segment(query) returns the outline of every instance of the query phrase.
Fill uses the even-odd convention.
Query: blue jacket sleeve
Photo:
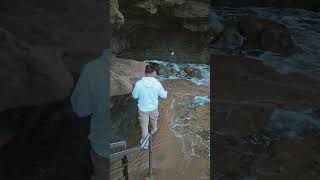
[[[85,67],[83,71],[81,74],[74,90],[71,97],[71,102],[73,110],[79,117],[84,117],[89,116],[92,112],[92,98],[89,85],[89,80],[88,73],[86,68]]]

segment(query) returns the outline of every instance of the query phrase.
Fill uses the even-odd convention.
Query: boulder
[[[169,76],[172,75],[176,75],[178,72],[179,71],[175,69],[173,65],[169,63],[170,64],[165,65],[161,65],[161,64],[154,65],[159,75]]]
[[[212,42],[215,48],[222,49],[226,49],[228,48],[233,49],[238,48],[243,46],[245,39],[245,38],[239,31],[238,27],[235,25],[225,25],[224,29],[214,40],[213,38],[213,42]]]
[[[114,56],[111,58],[110,65],[110,96],[125,95],[130,94],[136,81],[143,77],[146,64],[147,63],[132,60],[130,59],[122,59]]]
[[[239,23],[240,31],[247,37],[246,48],[249,49],[259,49],[266,50],[284,55],[288,55],[295,52],[297,48],[291,37],[291,35],[287,27],[281,24],[272,21],[267,19],[263,19],[257,18],[253,16],[242,16]]]
[[[202,78],[201,71],[195,68],[190,67],[186,67],[183,69],[186,74],[187,77],[200,79]]]

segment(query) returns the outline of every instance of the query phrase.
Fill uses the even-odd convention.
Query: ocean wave
[[[245,15],[251,15],[260,18],[268,19],[281,24],[287,27],[292,35],[293,40],[302,50],[302,52],[296,53],[288,57],[283,57],[277,54],[267,51],[257,51],[253,54],[251,50],[247,51],[243,51],[228,49],[212,49],[211,53],[230,55],[238,55],[248,57],[250,57],[261,60],[266,64],[272,65],[277,70],[282,73],[288,73],[293,71],[314,72],[320,72],[320,66],[320,12],[310,11],[299,9],[265,7],[239,7],[235,8],[231,7],[217,7],[215,10],[217,14],[221,17],[222,21],[238,21],[238,18]]]

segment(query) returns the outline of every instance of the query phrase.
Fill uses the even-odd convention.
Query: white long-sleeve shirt
[[[71,101],[74,112],[80,117],[85,117],[91,115],[90,129],[90,133],[89,137],[90,143],[94,151],[101,156],[107,158],[109,157],[109,140],[111,135],[110,128],[107,117],[108,112],[109,108],[107,108],[108,94],[107,82],[109,77],[109,73],[107,73],[107,62],[111,56],[111,50],[105,50],[102,56],[95,60],[86,64],[82,72],[71,97]]]
[[[145,112],[152,111],[158,108],[158,99],[159,95],[162,98],[167,98],[167,90],[166,92],[160,82],[156,79],[152,77],[143,77],[141,80],[137,81],[134,88],[132,92],[132,96],[136,99],[138,99],[138,107],[141,111]]]

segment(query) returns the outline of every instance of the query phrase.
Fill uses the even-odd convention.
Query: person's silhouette
[[[85,65],[71,97],[71,101],[74,112],[80,117],[84,117],[91,116],[90,131],[89,140],[92,148],[91,153],[91,158],[93,166],[94,173],[92,176],[92,180],[105,180],[110,179],[109,146],[108,138],[107,107],[107,82],[109,77],[107,71],[107,62],[111,57],[111,50],[104,50],[103,55],[91,62]]]

